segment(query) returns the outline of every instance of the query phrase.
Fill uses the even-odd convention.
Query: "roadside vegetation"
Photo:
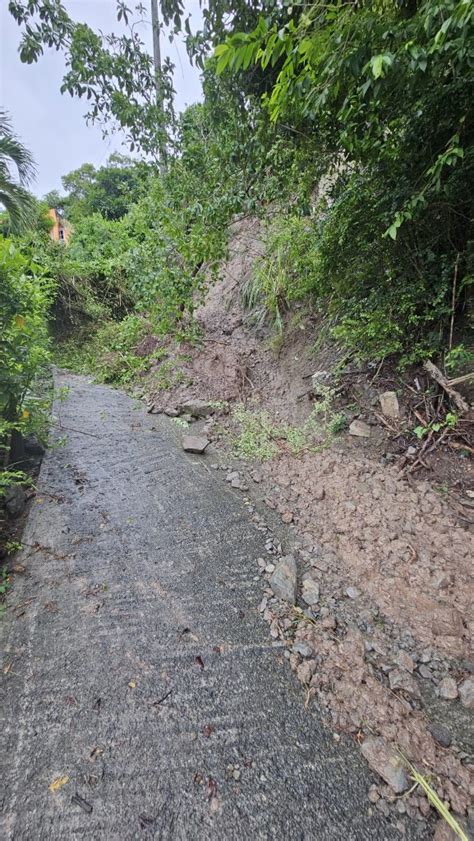
[[[242,294],[257,322],[272,324],[276,333],[284,332],[287,312],[297,303],[326,314],[330,335],[345,349],[346,359],[393,360],[402,367],[435,357],[448,365],[451,378],[472,365],[469,336],[472,319],[473,114],[470,99],[473,46],[473,5],[465,0],[412,0],[301,5],[211,2],[204,10],[204,30],[195,32],[180,3],[162,4],[163,20],[171,34],[183,31],[190,56],[203,70],[204,99],[177,116],[173,108],[172,66],[166,61],[158,74],[134,28],[144,9],[130,10],[119,0],[117,9],[122,35],[101,36],[71,18],[60,3],[13,1],[9,9],[22,29],[21,60],[34,63],[48,46],[63,51],[66,67],[62,91],[86,99],[89,117],[108,133],[119,128],[132,156],[114,154],[99,170],[87,163],[63,178],[63,189],[38,202],[27,192],[35,169],[31,156],[16,137],[6,114],[0,119],[0,200],[4,207],[0,239],[0,438],[5,468],[14,439],[32,424],[29,403],[33,379],[50,358],[52,334],[56,361],[121,386],[134,382],[161,354],[156,343],[147,351],[147,336],[197,340],[199,331],[192,315],[225,258],[230,223],[241,216],[260,215],[266,228],[266,249]],[[50,241],[47,208],[55,206],[73,225],[69,247]],[[173,376],[163,361],[164,382]]]

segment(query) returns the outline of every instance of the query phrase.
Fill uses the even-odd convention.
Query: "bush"
[[[243,304],[252,310],[257,323],[263,324],[268,315],[279,333],[283,328],[283,315],[293,302],[305,299],[310,294],[315,296],[319,275],[319,255],[317,233],[313,220],[308,217],[290,216],[277,217],[270,225],[266,237],[264,257],[258,261],[252,274],[243,289]]]
[[[0,237],[0,417],[4,422],[16,424],[21,420],[22,406],[31,383],[41,366],[49,360],[48,312],[51,305],[55,284],[39,266],[24,256],[11,240]]]

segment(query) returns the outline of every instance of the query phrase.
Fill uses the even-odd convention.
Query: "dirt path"
[[[305,710],[303,693],[277,646],[273,646],[257,610],[262,584],[255,581],[255,558],[262,553],[264,537],[254,529],[242,502],[207,467],[208,460],[184,455],[171,422],[147,415],[142,407],[120,392],[89,384],[85,379],[61,374],[56,385],[71,388],[67,400],[56,406],[54,437],[64,444],[48,451],[18,561],[26,565],[25,575],[18,576],[0,629],[4,638],[3,673],[3,838],[33,841],[74,838],[113,839],[246,839],[401,839],[395,820],[370,811],[366,793],[373,779],[351,740],[336,741],[320,723],[316,708]],[[425,839],[431,835],[425,824],[405,822],[406,839]]]

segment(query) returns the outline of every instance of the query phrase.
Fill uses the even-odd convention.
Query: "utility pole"
[[[156,102],[162,118],[162,127],[160,127],[160,136],[159,145],[160,157],[159,168],[161,174],[166,174],[167,160],[166,141],[164,136],[165,126],[164,102],[162,76],[160,33],[160,27],[158,7],[158,0],[151,0],[152,31],[153,37],[153,55],[156,85]]]

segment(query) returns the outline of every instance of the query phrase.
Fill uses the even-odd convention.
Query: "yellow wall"
[[[53,222],[53,225],[50,230],[50,236],[53,241],[62,241],[67,244],[70,237],[71,229],[68,222],[60,216],[55,208],[51,208],[48,213]]]

